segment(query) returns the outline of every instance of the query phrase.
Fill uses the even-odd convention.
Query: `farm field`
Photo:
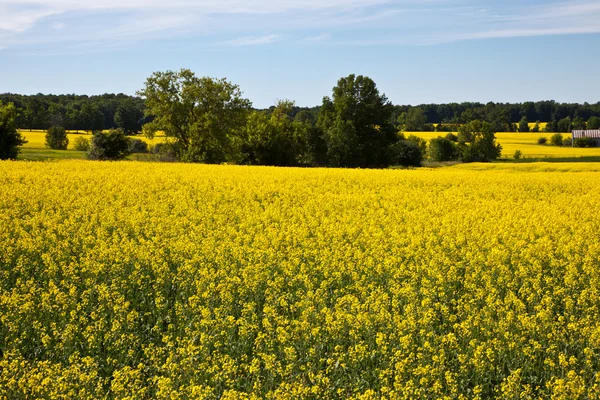
[[[496,134],[498,142],[503,145],[502,157],[512,159],[516,150],[521,150],[525,159],[556,158],[600,157],[600,148],[582,148],[560,147],[545,145],[537,145],[538,137],[545,137],[549,139],[552,133],[523,133],[501,132]],[[39,160],[50,158],[84,158],[84,153],[71,151],[51,150],[45,148],[45,131],[36,131],[22,130],[21,132],[29,142],[22,147],[20,159]],[[413,134],[428,140],[447,134],[443,132],[405,132],[406,136]],[[71,150],[76,137],[82,136],[90,139],[92,134],[78,133],[69,133],[69,149]],[[152,145],[163,142],[165,138],[160,136],[151,140],[142,135],[134,136]],[[564,133],[563,138],[569,138],[570,134]]]
[[[512,158],[516,150],[521,150],[524,158],[563,158],[586,157],[596,157],[600,156],[600,148],[583,148],[561,147],[546,145],[538,145],[537,140],[541,137],[545,137],[549,140],[553,133],[547,133],[543,132],[537,133],[499,132],[496,135],[497,141],[503,146],[502,155],[503,158]],[[429,140],[448,134],[444,132],[405,132],[405,136],[414,135]],[[571,137],[571,134],[564,133],[563,136],[566,139]]]
[[[0,162],[0,366],[0,398],[363,398],[535,398],[580,399],[600,397],[600,236],[600,163],[471,164],[437,169],[395,170],[307,169],[63,160],[49,163]]]
[[[50,150],[45,147],[45,136],[46,132],[42,130],[19,130],[28,142],[22,148],[20,158],[32,160],[39,160],[55,158],[67,159],[76,158],[85,158],[85,153],[74,151],[73,148],[74,142],[77,137],[84,137],[89,140],[93,135],[89,133],[77,133],[70,130],[68,134],[69,143],[67,151],[61,150]],[[142,140],[151,145],[163,142],[165,137],[156,137],[151,140],[142,135],[133,136],[131,137]]]

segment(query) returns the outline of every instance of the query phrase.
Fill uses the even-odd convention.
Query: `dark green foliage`
[[[577,116],[579,117],[574,118],[572,122],[572,126],[571,129],[574,130],[585,130],[586,128],[586,124],[585,120],[581,117]]]
[[[130,154],[130,143],[129,139],[121,129],[114,129],[107,132],[96,131],[91,140],[90,149],[86,157],[91,160],[119,160],[123,159]]]
[[[308,146],[308,132],[311,124],[290,118],[289,113],[293,107],[293,103],[288,101],[280,101],[274,110],[269,115],[265,112],[255,111],[249,116],[244,136],[244,143],[242,147],[243,157],[243,162],[247,164],[258,165],[292,166],[302,164],[309,164],[313,159],[307,154]]]
[[[423,155],[426,154],[427,150],[427,140],[426,140],[415,135],[409,135],[407,139],[405,139],[409,142],[414,144],[419,147],[420,150]]]
[[[405,131],[421,131],[425,130],[427,122],[427,118],[424,112],[421,108],[417,107],[410,107],[408,111],[401,114],[398,120],[399,123]]]
[[[18,131],[16,125],[17,111],[15,107],[12,103],[4,104],[0,101],[0,160],[9,159],[15,159],[19,153],[19,146],[21,146],[27,142]]]
[[[561,133],[557,133],[553,135],[552,135],[550,139],[550,143],[555,146],[562,146],[563,144],[563,137]]]
[[[130,138],[129,141],[129,152],[133,154],[134,153],[147,153],[148,151],[148,144],[144,141],[140,139],[134,138]]]
[[[429,146],[428,154],[431,161],[440,162],[451,161],[456,160],[458,156],[456,142],[451,140],[446,137],[439,137],[431,140]]]
[[[423,156],[423,152],[417,143],[406,140],[400,140],[389,147],[389,153],[390,163],[393,165],[408,166],[412,166],[416,167],[421,166]]]
[[[528,121],[526,117],[523,117],[519,123],[519,129],[518,127],[519,132],[529,132],[530,130]]]
[[[458,148],[460,153],[460,158],[465,162],[488,162],[497,159],[501,154],[502,146],[496,142],[495,133],[492,128],[491,124],[481,121],[473,121],[462,126],[459,130],[459,144]]]
[[[80,137],[76,137],[73,143],[73,146],[74,150],[79,151],[85,151],[85,152],[89,151],[90,147],[90,140],[89,140],[84,137],[78,136]]]
[[[132,98],[128,98],[121,102],[116,111],[114,117],[114,122],[117,127],[123,129],[125,133],[129,135],[141,132],[144,116],[143,104],[141,105]]]
[[[547,144],[547,140],[548,141],[546,137],[540,137],[539,139],[538,137],[537,144],[539,145],[543,145]]]
[[[453,142],[458,142],[458,136],[453,133],[447,133],[449,134],[445,135],[445,138]]]
[[[176,152],[179,160],[189,162],[217,163],[230,162],[239,162],[242,156],[241,149],[243,142],[240,132],[244,129],[251,104],[249,100],[243,98],[240,88],[224,79],[200,78],[187,68],[179,71],[156,72],[146,81],[145,86],[139,93],[146,101],[146,116],[154,116],[153,121],[145,125],[143,129],[148,136],[152,137],[156,131],[163,131],[167,137],[171,138],[177,143]]]
[[[177,161],[177,155],[178,153],[177,144],[171,143],[158,143],[152,147],[152,153],[156,156],[159,161],[168,162],[173,162]]]
[[[541,128],[540,130],[540,122],[539,120],[537,121],[536,122],[534,126],[531,130],[531,132],[536,133],[540,132]]]
[[[69,142],[66,131],[63,127],[57,126],[53,126],[48,129],[45,138],[45,144],[47,148],[58,150],[66,150],[68,146]]]
[[[549,122],[544,129],[544,132],[548,132],[549,133],[558,131],[558,122],[555,120],[553,120]]]
[[[522,152],[520,150],[516,150],[513,156],[514,159],[517,160],[521,159],[522,157]]]
[[[587,148],[597,147],[597,143],[594,139],[587,137],[579,137],[581,138],[576,138],[573,143],[574,147]]]
[[[557,132],[561,132],[563,133],[570,132],[572,127],[572,122],[570,117],[565,117],[567,118],[561,119],[558,123],[557,128]]]
[[[600,129],[600,117],[593,116],[592,118],[591,116],[587,123],[587,129],[594,130]]]
[[[348,167],[387,167],[390,163],[388,148],[398,140],[394,127],[390,122],[393,109],[385,95],[380,94],[373,80],[367,77],[351,75],[339,80],[337,86],[333,88],[333,99],[324,98],[318,125],[322,131],[327,145],[327,159],[329,166]]]

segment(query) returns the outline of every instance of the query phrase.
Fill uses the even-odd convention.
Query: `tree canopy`
[[[362,76],[349,75],[348,77],[341,78],[333,89],[333,98],[324,97],[318,125],[322,129],[327,148],[328,165],[343,167],[383,167],[390,164],[388,147],[399,140],[391,123],[392,107],[386,96],[380,93],[372,79]]]
[[[0,159],[15,159],[19,153],[19,147],[27,142],[17,130],[16,122],[17,112],[13,103],[4,104],[0,100]]]
[[[183,161],[213,163],[218,163],[238,160],[241,156],[241,148],[240,133],[245,124],[251,105],[250,101],[242,97],[242,93],[238,86],[231,83],[224,79],[215,79],[207,77],[200,78],[187,68],[179,71],[156,72],[145,82],[145,88],[137,93],[146,100],[146,116],[153,116],[154,120],[144,126],[144,132],[150,136],[154,135],[157,131],[162,131],[166,136],[175,139],[179,159]]]

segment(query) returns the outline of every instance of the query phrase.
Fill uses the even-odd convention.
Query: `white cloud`
[[[225,42],[226,45],[237,47],[263,45],[273,43],[279,40],[280,36],[276,34],[254,37],[252,36],[239,38]]]
[[[286,38],[293,38],[298,43],[318,43],[326,41],[331,44],[348,45],[417,45],[445,43],[464,40],[587,33],[597,33],[600,19],[600,0],[561,1],[528,7],[517,0],[498,2],[491,0],[472,0],[473,6],[465,6],[464,0],[253,0],[86,0],[0,0],[0,46],[13,48],[48,44],[57,47],[79,48],[89,45],[100,47],[125,46],[137,41],[190,36],[201,37],[201,43],[207,46],[208,36],[213,43],[228,46],[246,46],[270,44]],[[325,31],[335,33],[336,41],[332,40],[331,34],[321,34]],[[226,42],[223,37],[239,37]]]
[[[331,34],[320,34],[322,35],[310,36],[302,38],[299,42],[308,43],[315,43],[324,42],[329,40],[333,37],[332,36]]]

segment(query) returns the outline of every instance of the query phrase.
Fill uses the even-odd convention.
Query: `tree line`
[[[250,101],[243,96],[238,86],[226,80],[196,76],[191,70],[183,69],[179,71],[156,72],[149,77],[135,99],[120,95],[93,98],[97,101],[112,102],[114,128],[104,133],[99,124],[92,129],[96,133],[89,144],[88,157],[95,159],[122,158],[129,153],[130,141],[125,134],[136,131],[120,126],[123,121],[135,121],[147,137],[151,138],[157,134],[166,136],[167,140],[153,149],[160,159],[207,163],[230,163],[252,165],[356,167],[380,168],[392,165],[419,166],[426,154],[435,159],[434,153],[427,154],[427,143],[413,135],[405,137],[394,115],[395,108],[370,77],[351,75],[340,79],[329,96],[324,97],[320,108],[300,109],[292,101],[282,100],[268,110],[254,110]],[[465,161],[488,161],[499,157],[501,147],[496,144],[493,127],[488,122],[477,120],[460,126],[460,133],[456,141],[451,143],[452,155],[448,157]],[[58,118],[47,131],[46,142],[50,148],[65,148],[68,143],[64,120]],[[22,144],[22,140],[15,128],[27,113],[11,102],[4,106],[6,125],[12,127],[13,142]],[[91,107],[96,109],[100,122],[99,106],[92,106],[84,102],[79,109],[79,119]],[[127,105],[137,108],[135,118],[125,118]],[[138,113],[141,104],[145,105],[142,114]],[[75,109],[66,102],[65,109]],[[88,144],[78,143],[82,148]]]
[[[471,102],[440,104],[424,104],[416,106],[402,105],[393,105],[389,122],[398,129],[402,128],[407,131],[425,131],[458,132],[458,126],[476,120],[486,121],[498,132],[523,132],[527,131],[568,132],[574,129],[600,129],[600,102],[593,104],[560,103],[553,101],[540,101],[519,103],[485,103]],[[145,115],[146,107],[142,97],[122,94],[107,94],[96,96],[74,95],[23,95],[6,93],[0,95],[0,102],[14,104],[18,112],[16,123],[20,129],[47,129],[52,126],[61,126],[68,130],[77,130],[90,131],[120,128],[129,133],[140,132],[143,125],[152,119],[152,115]],[[317,119],[322,106],[303,108],[292,105],[287,112],[293,118],[300,113],[305,118]],[[530,127],[526,124],[540,122],[548,123],[545,129]],[[276,106],[272,106],[265,112],[272,113]]]
[[[41,94],[27,95],[9,94],[0,94],[0,102],[14,104],[18,112],[15,123],[19,129],[28,129],[45,130],[53,126],[61,126],[68,130],[95,131],[99,130],[120,128],[129,133],[135,133],[140,132],[143,125],[148,122],[148,117],[144,116],[145,105],[143,99],[135,96],[130,96],[123,94],[106,94],[98,96],[72,95],[47,95]]]

